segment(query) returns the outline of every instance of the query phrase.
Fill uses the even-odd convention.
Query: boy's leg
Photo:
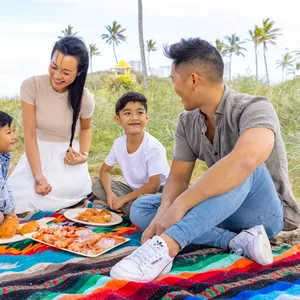
[[[111,183],[111,187],[112,191],[117,197],[121,197],[133,191],[128,185],[122,182],[112,180]],[[92,190],[94,194],[101,202],[97,202],[102,204],[107,205],[107,196],[105,191],[99,179],[97,179],[92,186]],[[131,206],[132,205],[132,201],[127,203],[121,208],[121,210],[124,214],[129,215]]]
[[[149,225],[155,216],[160,205],[161,201],[161,195],[162,194],[158,193],[157,194],[142,196],[135,200],[131,206],[130,217],[131,222],[143,230],[145,230]]]
[[[218,247],[224,249],[228,249],[229,243],[239,232],[257,225],[263,225],[269,237],[271,238],[282,230],[284,224],[283,217],[283,209],[281,201],[278,197],[273,181],[265,165],[262,165],[257,168],[241,185],[228,193],[211,198],[195,206],[187,213],[183,219],[169,228],[165,233],[174,239],[182,248],[191,243],[204,244]]]
[[[92,191],[95,196],[100,200],[104,202],[108,202],[107,201],[106,193],[99,179],[97,178],[93,184],[92,187]]]

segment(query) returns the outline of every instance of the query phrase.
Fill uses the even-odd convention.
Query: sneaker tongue
[[[160,237],[158,236],[154,236],[151,240],[151,242],[152,246],[153,246],[159,250],[168,249],[166,242]]]

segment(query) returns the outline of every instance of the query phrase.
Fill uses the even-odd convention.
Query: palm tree
[[[125,42],[127,38],[123,33],[127,30],[125,29],[121,29],[121,25],[116,22],[118,21],[113,21],[113,22],[112,26],[109,25],[105,26],[105,27],[108,32],[108,34],[102,34],[101,36],[103,40],[106,40],[106,44],[107,42],[110,46],[112,43],[113,47],[113,50],[116,62],[117,64],[118,62],[116,54],[115,47],[116,46],[118,46],[121,42]]]
[[[66,36],[75,36],[78,32],[73,33],[73,27],[72,25],[68,25],[68,27],[66,29],[62,30],[62,32],[63,36],[58,36],[59,39]]]
[[[98,46],[97,48],[96,44],[91,43],[90,45],[89,43],[89,50],[90,64],[91,74],[92,72],[92,60],[93,56],[100,56],[101,54],[102,53],[98,51]]]
[[[300,63],[298,62],[296,62],[295,67],[295,71],[294,78],[299,78],[300,76]]]
[[[293,74],[293,80],[296,76],[296,72],[297,68],[296,70],[296,65],[292,65],[294,66],[288,68],[286,71],[286,76],[291,74],[292,76]]]
[[[242,51],[246,51],[246,49],[244,47],[240,46],[246,42],[244,41],[240,41],[240,38],[235,34],[230,35],[232,36],[226,36],[225,39],[227,40],[228,44],[225,44],[225,48],[230,57],[229,70],[229,80],[231,80],[231,73],[232,55],[234,54],[238,56],[242,56],[245,57],[245,56]]]
[[[292,72],[294,74],[294,78],[299,78],[300,76],[300,64],[299,60],[300,56],[300,51],[298,50],[296,51],[292,51],[291,54],[293,54],[295,58],[295,64],[292,70],[294,72]],[[286,73],[288,74],[292,73],[291,72],[290,73]]]
[[[292,56],[291,53],[287,52],[282,56],[282,59],[280,60],[276,60],[275,62],[277,66],[276,69],[280,67],[282,68],[282,83],[284,80],[284,74],[285,76],[285,80],[287,77],[287,72],[293,70],[294,66],[293,64],[295,60]],[[291,73],[293,72],[289,72]]]
[[[142,67],[143,81],[143,85],[145,90],[149,89],[148,88],[148,82],[147,71],[145,55],[144,47],[143,28],[143,15],[142,4],[142,0],[138,0],[138,21],[139,39],[140,48],[141,60]]]
[[[300,58],[300,51],[296,50],[298,51],[294,51],[290,52],[297,58]]]
[[[217,50],[221,55],[221,56],[225,56],[227,53],[227,51],[224,42],[218,39],[215,42],[215,47]]]
[[[277,28],[273,28],[274,24],[275,24],[274,21],[271,21],[270,18],[266,18],[268,19],[263,20],[262,33],[261,31],[260,43],[263,44],[263,48],[265,65],[267,81],[268,86],[269,84],[269,79],[267,63],[266,56],[267,46],[268,44],[275,45],[276,45],[276,43],[277,37],[281,35],[281,29]]]
[[[256,73],[256,80],[258,80],[258,61],[257,57],[258,53],[258,47],[260,43],[260,39],[262,35],[262,28],[261,28],[256,25],[253,31],[252,30],[248,30],[249,35],[250,33],[251,39],[247,39],[254,43],[255,51],[255,55]]]
[[[147,41],[146,42],[146,49],[148,53],[148,65],[150,74],[151,76],[150,60],[150,52],[152,52],[157,51],[156,42],[155,42],[151,39]]]

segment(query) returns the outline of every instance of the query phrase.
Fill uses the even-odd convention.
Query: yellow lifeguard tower
[[[121,60],[117,65],[110,69],[115,70],[115,75],[118,76],[123,75],[121,76],[126,76],[130,77],[130,70],[134,68],[128,64],[123,60]]]

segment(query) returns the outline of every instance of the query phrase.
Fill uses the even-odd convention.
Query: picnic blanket
[[[108,275],[112,266],[123,257],[127,255],[140,245],[141,231],[131,224],[128,217],[124,217],[123,223],[109,228],[91,227],[95,232],[112,232],[117,235],[128,237],[130,241],[96,258],[88,258],[56,249],[28,239],[8,245],[0,245],[0,299],[14,299],[18,300],[49,299],[69,300],[78,299],[130,299],[134,300],[153,299],[184,299],[188,300],[199,299],[300,299],[300,245],[292,247],[284,247],[274,252],[274,264],[263,267],[245,258],[214,248],[201,248],[195,245],[191,245],[184,249],[176,258],[171,272],[149,283],[137,283],[113,279]],[[67,225],[75,224],[66,219],[61,213],[39,213],[32,215],[30,219],[37,219],[47,216],[51,216],[56,218],[54,222]]]

